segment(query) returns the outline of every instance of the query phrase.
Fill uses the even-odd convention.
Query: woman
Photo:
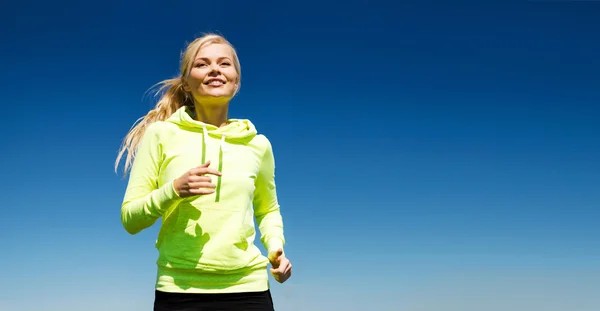
[[[129,132],[117,157],[116,167],[126,150],[125,172],[131,169],[121,211],[121,220],[129,234],[135,234],[154,224],[159,217],[163,219],[156,243],[158,253],[154,310],[273,310],[266,268],[270,261],[270,272],[277,281],[283,283],[291,276],[292,266],[283,251],[285,239],[274,179],[274,159],[271,144],[264,135],[258,134],[253,124],[246,119],[228,119],[228,104],[240,87],[240,64],[234,47],[223,37],[211,33],[190,42],[182,56],[179,77],[161,82],[163,94],[154,108]],[[266,258],[254,244],[255,235],[254,216],[261,234],[261,240],[268,252]]]

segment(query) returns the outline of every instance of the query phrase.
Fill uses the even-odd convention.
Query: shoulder
[[[263,134],[257,134],[255,138],[253,140],[255,145],[259,151],[260,156],[261,160],[265,163],[272,163],[274,160],[274,156],[273,147],[271,142],[267,136]]]
[[[266,135],[259,133],[254,137],[253,142],[261,146],[270,145],[270,141],[267,137]]]
[[[161,133],[163,131],[164,125],[162,121],[156,121],[147,125],[146,128],[145,133],[149,135],[157,135]]]
[[[267,136],[259,133],[254,137],[253,142],[255,144],[264,152],[269,152],[272,150],[272,146],[271,142]]]
[[[170,122],[164,121],[155,121],[147,126],[145,132],[146,134],[158,139],[167,136],[169,136],[176,132],[178,129],[176,125]]]

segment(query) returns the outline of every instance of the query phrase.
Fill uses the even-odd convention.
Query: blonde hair
[[[181,55],[180,66],[180,72],[178,77],[164,80],[154,85],[159,87],[155,94],[156,96],[162,94],[154,108],[144,116],[136,120],[128,133],[125,137],[117,156],[115,163],[115,171],[117,171],[119,163],[126,151],[127,155],[124,167],[124,173],[127,174],[133,162],[140,141],[149,125],[157,121],[164,121],[180,108],[186,105],[194,110],[194,99],[183,89],[183,78],[190,73],[194,59],[201,48],[210,44],[225,44],[231,47],[234,59],[234,66],[238,74],[238,85],[235,93],[239,92],[241,77],[241,66],[234,46],[222,36],[217,34],[209,33],[199,37],[189,43],[184,51]]]

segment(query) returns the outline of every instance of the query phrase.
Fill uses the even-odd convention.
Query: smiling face
[[[233,49],[228,44],[212,43],[201,48],[191,63],[191,68],[188,75],[184,79],[184,90],[192,95],[196,102],[216,103],[228,102],[235,94],[238,88],[239,80],[239,74],[234,64],[235,58]]]

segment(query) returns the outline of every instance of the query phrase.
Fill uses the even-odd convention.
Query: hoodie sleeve
[[[274,173],[275,169],[275,165],[272,147],[268,139],[265,138],[265,148],[260,169],[255,182],[256,187],[253,200],[255,215],[259,229],[261,233],[261,240],[263,244],[268,252],[274,251],[284,246],[285,242],[283,231],[283,224],[276,192],[275,178]]]
[[[131,169],[128,183],[122,204],[121,211],[121,220],[124,227],[130,234],[135,234],[153,225],[160,216],[167,210],[181,199],[174,190],[172,181],[158,187],[158,179],[162,156],[159,140],[159,123],[152,123],[146,130],[142,137],[133,163]]]

